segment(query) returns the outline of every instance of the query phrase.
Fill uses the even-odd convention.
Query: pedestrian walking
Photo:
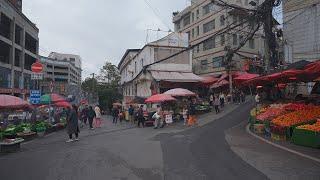
[[[117,124],[119,114],[119,110],[117,106],[114,106],[112,110],[113,121],[111,121],[115,124]]]
[[[79,132],[78,119],[78,115],[77,108],[74,104],[70,110],[69,114],[67,118],[67,132],[69,136],[69,139],[65,142],[69,143],[70,142],[77,141],[79,140],[78,135],[80,131]],[[75,139],[72,138],[73,134],[75,134]]]
[[[225,96],[223,92],[221,92],[219,97],[220,103],[221,108],[223,108],[225,103]]]
[[[95,127],[97,128],[101,128],[102,121],[101,112],[100,108],[97,106],[96,106],[94,110],[96,115],[95,118]]]
[[[192,99],[190,103],[188,112],[189,112],[188,126],[192,126],[197,124],[196,114],[195,105],[195,99]]]
[[[159,128],[161,119],[161,109],[159,108],[154,114],[152,117],[153,120],[154,118],[154,129],[155,129]]]
[[[90,106],[87,112],[87,115],[89,123],[89,127],[92,131],[94,129],[93,126],[93,121],[96,116],[95,112],[92,107],[93,106]]]
[[[210,104],[210,106],[213,107],[214,99],[214,97],[212,93],[209,98],[210,102],[209,100]]]
[[[220,100],[218,96],[216,96],[214,103],[214,105],[216,113],[217,115],[220,111],[219,107],[220,101]]]
[[[123,113],[122,109],[119,110],[118,118],[120,122],[121,125],[124,118],[124,111]]]
[[[143,105],[141,105],[137,113],[138,125],[139,128],[141,123],[142,125],[143,129],[145,125],[145,124],[144,120],[145,122],[143,111]]]
[[[130,123],[134,124],[134,109],[132,105],[130,105],[128,110],[129,120]]]
[[[182,117],[183,115],[184,125],[187,125],[188,115],[188,110],[187,106],[184,106],[183,108]],[[212,105],[214,104],[212,103],[211,103]]]

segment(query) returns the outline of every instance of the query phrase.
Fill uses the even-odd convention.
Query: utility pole
[[[269,0],[264,2],[264,17],[265,15],[264,22],[264,29],[266,41],[265,43],[266,45],[265,49],[266,49],[265,61],[265,65],[266,65],[265,69],[267,73],[270,72],[270,66],[275,67],[277,63],[276,50],[276,41],[275,36],[272,30],[273,30],[274,23],[273,18],[272,11],[276,0]]]
[[[92,77],[92,93],[91,91],[92,95],[92,99],[96,98],[95,97],[95,73],[90,74]]]

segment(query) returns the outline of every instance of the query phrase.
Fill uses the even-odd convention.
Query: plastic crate
[[[316,148],[320,148],[320,133],[315,132],[302,129],[297,129],[296,127],[293,131],[293,134],[291,139],[294,144],[309,147]]]
[[[277,134],[273,133],[271,133],[271,139],[277,141],[286,141],[286,135]]]

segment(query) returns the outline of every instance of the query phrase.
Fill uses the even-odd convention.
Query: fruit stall
[[[280,103],[276,104],[265,105],[260,108],[255,108],[251,110],[249,119],[250,125],[251,130],[258,134],[263,135],[272,139],[276,141],[290,141],[295,144],[310,147],[316,148],[320,148],[320,106],[310,105],[312,104],[307,105],[302,103]]]

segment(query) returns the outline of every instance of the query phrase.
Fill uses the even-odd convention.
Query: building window
[[[220,17],[220,26],[224,26],[225,24],[225,16],[223,15],[221,16]]]
[[[141,59],[141,66],[143,69],[144,63],[144,59]]]
[[[208,65],[208,61],[206,60],[201,60],[201,70],[207,70]]]
[[[220,57],[216,57],[212,59],[213,68],[217,68],[222,67],[223,59],[225,57],[222,56]]]
[[[224,46],[225,44],[225,35],[220,35],[220,42],[221,46]]]
[[[233,45],[238,45],[238,41],[237,34],[233,34]]]
[[[233,23],[236,24],[238,20],[238,17],[234,15],[233,17],[232,15],[233,21]]]
[[[188,40],[192,39],[191,38],[191,35],[189,30],[188,32],[186,32],[188,35]]]
[[[191,21],[194,22],[194,12],[192,12],[191,17]]]
[[[239,35],[239,43],[242,43],[244,39],[243,35]]]
[[[181,26],[180,27],[180,22],[179,20],[176,24],[176,29],[179,30],[180,30]]]
[[[206,33],[214,29],[215,29],[215,20],[213,20],[203,25],[203,33]]]
[[[135,62],[135,73],[137,73],[137,62]]]
[[[201,52],[200,51],[200,47],[201,46],[197,45],[197,53]]]
[[[197,26],[196,29],[196,36],[199,36],[199,30],[200,32],[199,27],[200,26]]]
[[[214,11],[215,9],[214,5],[212,2],[208,4],[203,7],[203,16],[209,14],[209,13]]]
[[[192,30],[192,38],[194,38],[195,33],[193,28]]]
[[[199,19],[200,12],[198,8],[196,11],[196,19]]]
[[[249,48],[254,49],[255,49],[255,44],[254,39],[250,39],[249,42]]]
[[[190,24],[190,15],[187,15],[187,16],[183,18],[183,25],[184,27]]]
[[[215,48],[215,37],[213,37],[209,38],[209,39],[204,41],[203,44],[203,49],[204,51],[207,50]]]

